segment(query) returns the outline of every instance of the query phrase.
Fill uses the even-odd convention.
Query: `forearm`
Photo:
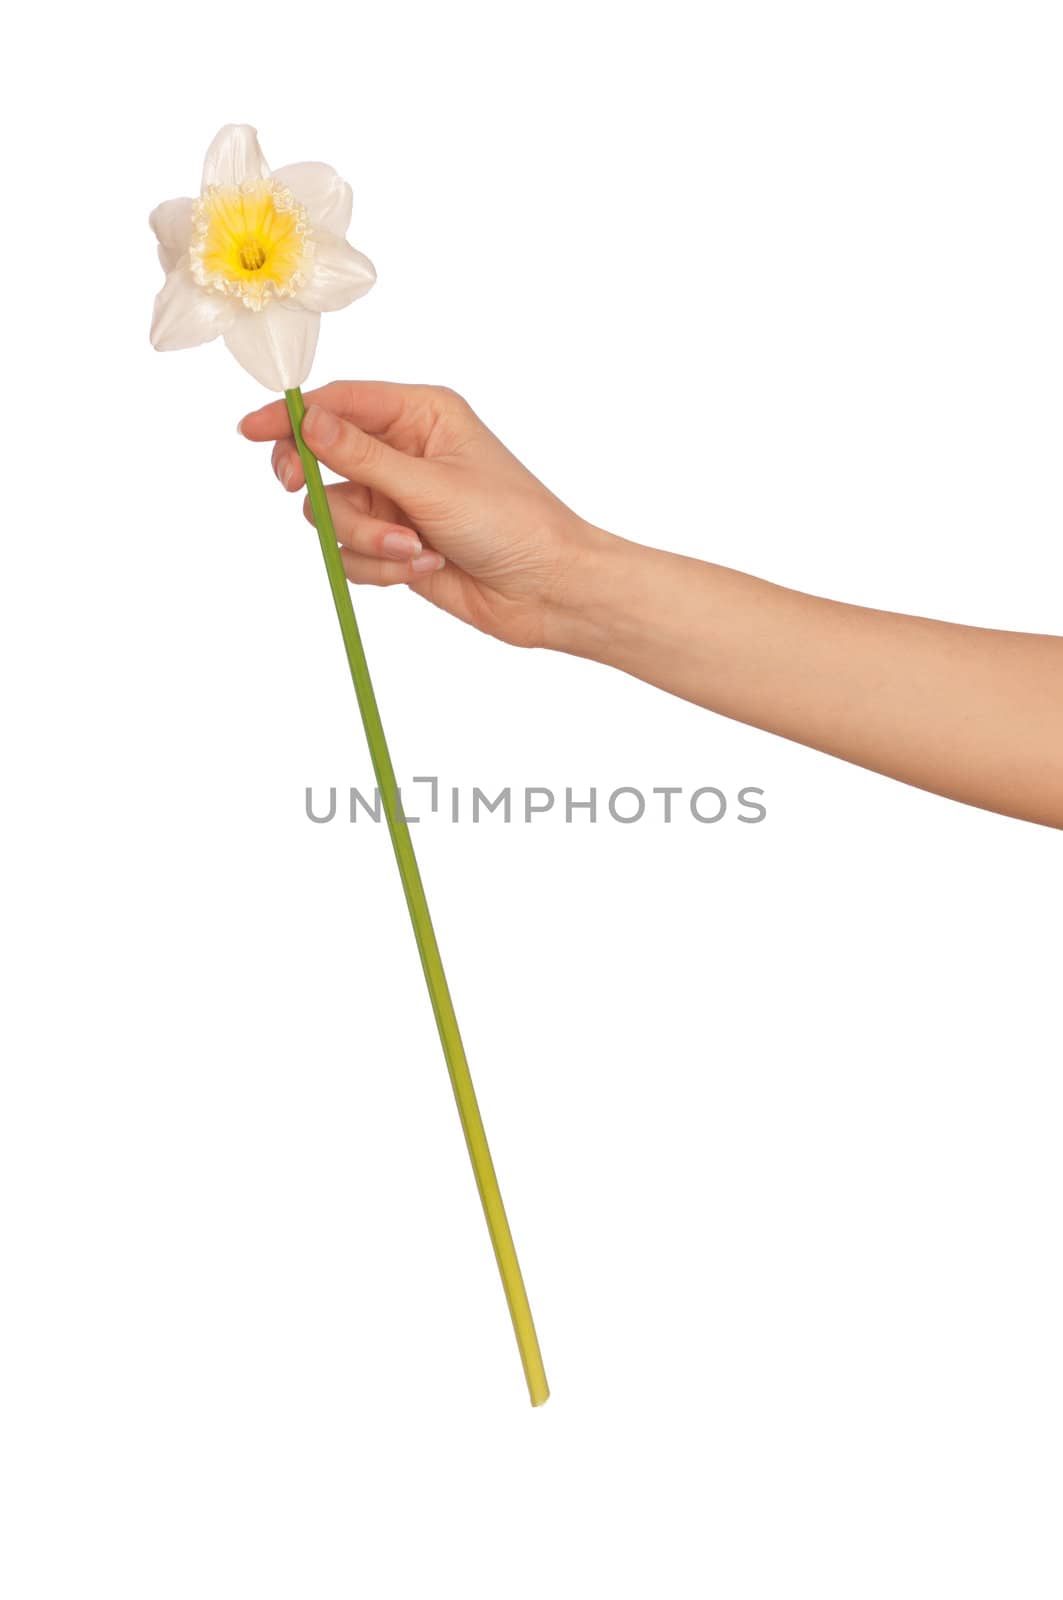
[[[602,661],[699,705],[952,799],[1063,828],[1063,639],[974,628],[847,605],[792,591],[725,568],[633,544],[596,531],[553,619],[550,641],[556,648]]]

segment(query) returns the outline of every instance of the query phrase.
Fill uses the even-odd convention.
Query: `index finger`
[[[383,437],[401,421],[408,420],[414,411],[423,408],[425,390],[419,386],[373,381],[337,381],[306,393],[304,397],[307,405],[316,404],[353,422],[366,432]],[[278,399],[245,416],[238,425],[238,431],[245,437],[258,443],[291,437],[292,430],[285,399]]]

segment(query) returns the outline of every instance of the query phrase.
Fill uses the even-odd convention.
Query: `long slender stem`
[[[304,442],[301,429],[305,406],[299,388],[284,393],[306,479],[307,488],[377,782],[458,1111],[503,1286],[533,1407],[542,1404],[550,1395],[532,1315],[448,987],[371,680],[317,460]]]

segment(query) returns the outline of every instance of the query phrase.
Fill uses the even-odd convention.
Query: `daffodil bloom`
[[[297,388],[309,376],[322,312],[340,309],[370,290],[377,276],[370,260],[345,240],[352,209],[352,188],[328,165],[308,161],[271,171],[261,151],[255,129],[242,124],[223,127],[207,150],[199,198],[176,198],[157,207],[150,217],[166,279],[155,301],[150,340],[157,350],[167,351],[200,345],[221,335],[238,362],[266,387],[277,391]]]

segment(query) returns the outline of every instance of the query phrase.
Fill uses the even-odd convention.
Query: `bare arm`
[[[793,591],[723,567],[639,545],[596,528],[573,513],[522,466],[457,395],[434,387],[341,382],[310,395],[304,435],[322,461],[346,479],[328,490],[347,575],[354,583],[407,584],[439,607],[511,644],[544,646],[601,661],[706,708],[903,781],[981,807],[1063,829],[1063,638],[975,628],[850,606]],[[245,437],[275,441],[273,470],[290,491],[304,487],[284,402],[275,402],[243,420]]]
[[[597,659],[712,710],[958,801],[1063,828],[1063,638],[969,627],[842,604],[783,588],[736,571],[608,538],[586,561],[556,629],[560,648]]]

